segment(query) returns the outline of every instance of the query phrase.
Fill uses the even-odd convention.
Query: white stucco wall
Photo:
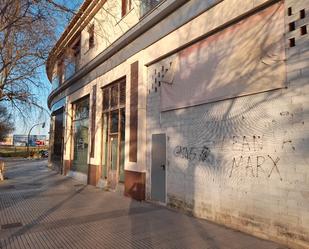
[[[150,178],[151,172],[151,135],[164,132],[168,135],[167,152],[167,191],[169,205],[187,210],[197,216],[209,219],[265,238],[272,239],[295,246],[308,246],[309,202],[309,174],[308,170],[309,122],[308,42],[308,35],[300,37],[299,27],[308,22],[308,17],[297,22],[297,31],[286,33],[286,46],[290,37],[296,37],[296,47],[287,49],[287,88],[208,104],[161,113],[160,108],[160,89],[154,90],[151,77],[154,68],[161,68],[162,60],[148,68],[145,65],[231,21],[235,18],[263,4],[271,2],[267,0],[243,0],[240,6],[238,0],[225,0],[158,41],[154,40],[157,34],[176,24],[190,11],[199,6],[200,0],[191,0],[183,7],[160,22],[99,66],[82,79],[84,81],[95,75],[95,80],[89,80],[88,85],[76,91],[67,98],[67,114],[72,113],[70,103],[86,95],[91,93],[92,85],[97,84],[97,100],[95,157],[88,160],[90,164],[97,165],[101,163],[102,87],[124,76],[127,78],[127,108],[130,103],[130,64],[139,60],[139,107],[138,163],[131,163],[128,159],[129,146],[125,150],[126,157],[125,169],[146,173],[147,180],[146,184],[148,200],[150,198],[151,186]],[[211,152],[204,162],[188,160],[178,152],[180,147],[190,149],[194,147],[202,148],[206,146]],[[299,11],[304,8],[308,11],[308,0],[285,0],[285,9],[292,6],[294,15],[290,17],[286,16],[286,31],[288,31],[288,22],[299,18]],[[70,160],[70,116],[67,117],[65,159]],[[87,63],[106,47],[102,44],[102,48],[89,51],[83,50],[83,63]],[[149,40],[154,43],[126,60],[126,53],[130,53]],[[126,145],[129,145],[129,107],[126,111]],[[118,65],[108,70],[111,65]],[[167,64],[171,58],[166,58]]]
[[[287,25],[290,21],[299,19],[299,10],[308,8],[308,1],[286,1],[285,8],[292,7],[294,15],[290,17],[286,16],[287,58],[287,88],[177,110],[164,112],[160,112],[160,87],[154,84],[153,71],[160,71],[162,65],[168,65],[174,58],[168,58],[153,65],[148,68],[147,127],[147,195],[151,199],[151,134],[166,133],[167,137],[167,205],[191,212],[196,216],[204,218],[265,238],[276,240],[296,248],[309,248],[309,241],[309,129],[309,89],[308,70],[309,66],[308,35],[300,36],[299,28],[306,22],[308,26],[308,18],[296,22],[296,32],[289,33]],[[288,48],[288,37],[296,37],[296,47]],[[202,155],[204,146],[209,150],[203,161],[193,154]]]

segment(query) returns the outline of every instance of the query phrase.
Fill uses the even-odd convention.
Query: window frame
[[[132,8],[132,0],[122,0],[121,5],[121,18],[122,18],[129,13]]]
[[[88,50],[93,49],[91,48],[95,47],[95,26],[93,22],[89,27],[88,30]]]

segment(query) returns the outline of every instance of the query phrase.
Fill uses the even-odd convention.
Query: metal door
[[[164,134],[153,134],[152,137],[152,147],[151,156],[152,160],[151,165],[151,194],[152,200],[158,201],[164,203],[166,202],[166,135]]]

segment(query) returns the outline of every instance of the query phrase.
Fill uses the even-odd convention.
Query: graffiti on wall
[[[276,174],[282,182],[282,179],[279,166],[280,157],[263,153],[264,146],[263,143],[263,136],[253,136],[243,136],[241,137],[237,136],[233,136],[233,151],[238,151],[239,155],[232,158],[231,168],[230,170],[229,177],[231,177],[239,170],[245,170],[245,175],[248,177],[258,177],[262,176],[270,178]]]
[[[219,149],[223,149],[223,144],[229,147],[231,151],[237,154],[231,158],[228,174],[230,178],[241,173],[243,176],[257,178],[261,177],[270,178],[279,178],[282,182],[282,175],[280,171],[280,157],[276,155],[276,150],[271,155],[269,151],[265,152],[263,141],[264,139],[263,135],[259,136],[253,135],[255,136],[233,136],[229,139],[229,143],[224,137],[224,142],[217,141],[212,143],[212,146],[208,145],[208,144],[201,147],[177,145],[173,151],[174,156],[180,158],[184,159],[190,162],[213,163],[215,159],[215,155],[211,151],[210,147],[217,145],[221,144]],[[282,151],[286,144],[291,145],[292,149],[295,150],[295,148],[290,140],[285,140],[282,145]]]
[[[234,157],[232,161],[232,166],[230,172],[229,177],[232,177],[236,170],[241,169],[245,169],[246,175],[246,176],[257,177],[257,178],[262,175],[269,178],[274,174],[278,174],[279,177],[282,182],[282,178],[280,172],[278,162],[279,164],[280,159],[279,157],[275,157],[270,155],[265,156],[259,155],[257,156],[248,156],[246,157],[242,156],[238,157]],[[268,166],[265,165],[267,164]]]
[[[183,158],[189,161],[195,161],[204,162],[211,161],[211,157],[212,158],[210,149],[206,146],[200,147],[188,147],[179,145],[175,147],[174,152],[175,157],[178,157]]]
[[[263,136],[255,136],[255,135],[251,137],[247,136],[238,137],[240,136],[233,136],[232,140],[233,146],[233,151],[243,151],[241,152],[248,151],[259,151],[263,150]]]

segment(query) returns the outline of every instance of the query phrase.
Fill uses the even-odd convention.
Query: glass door
[[[88,145],[89,115],[89,96],[78,101],[73,104],[74,113],[73,118],[73,155],[72,170],[80,172],[86,174],[88,173]]]
[[[110,153],[109,158],[110,158],[109,163],[109,175],[108,180],[109,186],[111,189],[115,189],[117,185],[118,180],[119,160],[119,150],[118,135],[110,135],[109,142]]]
[[[103,122],[102,132],[103,130],[102,139],[103,140],[102,147],[102,177],[106,179],[108,184],[109,188],[114,189],[117,187],[118,182],[124,182],[124,178],[125,140],[125,94],[126,90],[125,85],[125,78],[118,81],[109,85],[102,89],[103,91],[103,114],[102,118]]]
[[[74,129],[73,127],[74,133],[74,148],[73,165],[72,170],[79,171],[79,172],[87,174],[88,172],[87,157],[88,159],[88,120],[82,120],[74,122]]]

